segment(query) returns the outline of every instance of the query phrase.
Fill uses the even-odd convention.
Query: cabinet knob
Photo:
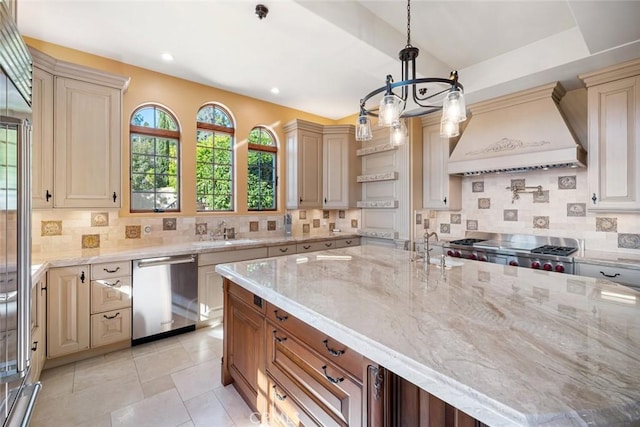
[[[31,350],[35,352],[36,350],[37,352],[38,345],[38,341],[34,341],[32,346],[31,349]]]
[[[81,283],[85,283],[85,275],[84,271],[82,271],[80,277]]]
[[[115,203],[117,199],[117,193],[115,192],[114,191],[112,196],[113,198],[113,202]]]
[[[447,197],[445,197],[444,200],[443,199],[445,206],[447,203]]]
[[[302,197],[299,198],[299,203],[302,203],[303,201]]]
[[[52,194],[48,191],[50,190],[46,190],[45,196],[46,202],[50,202],[48,201],[52,198]]]
[[[597,198],[596,194],[594,192],[591,199],[593,202],[593,204],[596,204]]]
[[[325,196],[324,201],[325,205],[327,203],[327,199]]]

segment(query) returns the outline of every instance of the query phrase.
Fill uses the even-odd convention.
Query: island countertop
[[[369,245],[219,265],[217,272],[436,396],[490,426],[573,426],[584,425],[611,426],[640,424],[640,292],[607,281],[543,271],[464,260],[454,260],[462,265],[443,270],[439,266],[410,261],[411,252]]]

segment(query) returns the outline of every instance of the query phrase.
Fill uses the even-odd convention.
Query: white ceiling
[[[20,0],[18,4],[18,26],[23,35],[39,39],[334,119],[357,113],[360,98],[383,84],[387,74],[400,78],[398,51],[406,45],[406,0],[29,0]],[[450,70],[457,69],[469,101],[473,102],[557,80],[562,81],[568,89],[579,87],[578,74],[640,56],[640,1],[533,0],[525,1],[443,1],[413,0],[411,7],[411,43],[420,49],[417,72],[422,76],[448,77]],[[261,21],[253,12],[259,1],[269,8],[269,15]],[[169,51],[176,60],[167,64],[159,56]],[[280,95],[270,93],[271,87],[279,87]]]

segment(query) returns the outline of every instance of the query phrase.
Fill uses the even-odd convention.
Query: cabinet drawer
[[[117,278],[94,280],[91,281],[91,313],[94,314],[106,311],[114,310],[131,306],[131,276],[126,276]]]
[[[336,247],[335,241],[324,241],[320,242],[299,243],[295,246],[298,253],[302,253],[306,252],[317,251],[332,249]]]
[[[118,342],[131,339],[131,308],[125,308],[97,314],[91,316],[91,347],[93,348]]]
[[[631,269],[622,267],[614,267],[580,263],[578,269],[579,275],[584,276],[602,279],[606,279],[617,283],[640,287],[640,270]]]
[[[338,248],[341,248],[353,246],[360,246],[360,239],[359,237],[355,237],[353,238],[349,238],[339,239],[335,241],[336,246],[334,247]]]
[[[297,244],[286,244],[288,245],[283,245],[273,246],[268,248],[268,256],[271,257],[276,256],[280,256],[292,254],[295,254],[297,250],[296,245]]]
[[[359,381],[362,381],[364,360],[363,356],[337,341],[331,338],[280,309],[270,303],[267,303],[266,312],[267,319],[279,327],[284,329],[326,358],[332,363],[346,370]]]
[[[362,417],[362,388],[360,383],[353,378],[345,371],[334,365],[327,359],[297,340],[290,333],[267,322],[267,371],[271,373],[275,379],[296,396],[300,396],[305,409],[323,425],[347,425],[360,426]]]
[[[323,425],[312,419],[302,408],[302,404],[297,401],[295,396],[306,396],[303,392],[297,390],[299,393],[291,393],[271,377],[268,377],[268,386],[267,390],[268,406],[269,422],[271,426],[285,427],[296,426],[306,427],[311,426],[323,427]]]
[[[121,261],[123,262],[100,263],[91,265],[91,280],[103,279],[107,279],[111,278],[131,275],[131,261]]]
[[[224,281],[229,284],[228,292],[233,295],[243,302],[248,306],[264,315],[266,305],[266,301],[241,287],[228,280]]]
[[[244,249],[202,253],[198,255],[198,266],[236,262],[260,258],[266,258],[268,254],[267,248],[265,246],[260,248]]]

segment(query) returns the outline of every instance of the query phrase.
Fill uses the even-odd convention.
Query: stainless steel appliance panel
[[[197,306],[197,259],[195,255],[164,257],[133,261],[132,305],[133,309],[132,330],[132,341],[134,345],[195,329],[198,313]]]

